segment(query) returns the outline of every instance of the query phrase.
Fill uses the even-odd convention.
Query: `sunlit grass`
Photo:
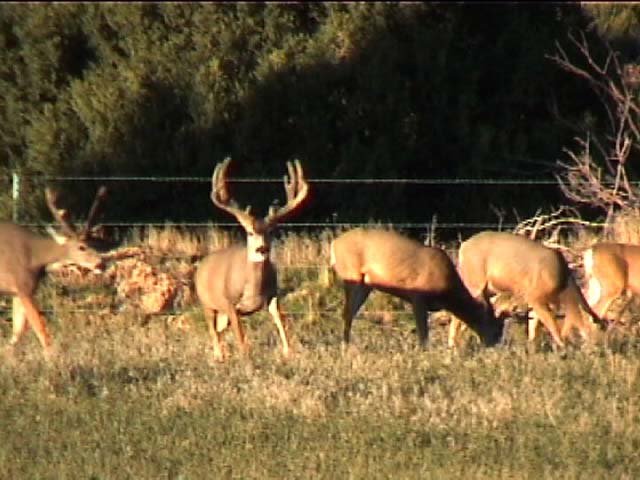
[[[504,346],[486,350],[467,332],[457,352],[446,349],[446,327],[434,320],[427,350],[418,350],[411,311],[388,296],[375,294],[353,325],[353,348],[342,349],[341,299],[339,283],[325,279],[321,269],[297,268],[328,256],[326,243],[305,237],[297,245],[294,235],[278,240],[297,253],[288,261],[280,256],[284,307],[289,313],[295,353],[283,359],[277,331],[265,311],[244,321],[252,349],[248,358],[238,356],[232,335],[226,336],[233,354],[226,364],[214,363],[210,341],[198,305],[187,306],[183,324],[166,315],[143,316],[103,307],[97,314],[85,313],[87,295],[108,291],[109,285],[93,285],[65,291],[52,279],[39,294],[47,308],[54,308],[48,322],[62,353],[47,363],[31,333],[16,354],[0,361],[0,478],[184,478],[499,478],[638,478],[640,435],[640,336],[630,327],[611,335],[606,344],[554,352],[544,335],[533,348],[526,345],[525,325],[511,324]],[[10,323],[2,322],[0,329],[5,343],[10,334]],[[378,312],[393,312],[389,319]]]

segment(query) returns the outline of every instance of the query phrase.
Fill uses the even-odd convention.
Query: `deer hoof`
[[[221,363],[225,361],[227,357],[227,355],[222,352],[224,351],[214,351],[214,356],[213,354],[214,361],[219,362]]]

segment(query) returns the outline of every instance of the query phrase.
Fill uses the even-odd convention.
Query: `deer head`
[[[234,200],[230,197],[227,186],[227,171],[231,160],[228,156],[224,161],[217,165],[212,176],[211,201],[218,207],[234,216],[247,233],[247,249],[248,259],[253,262],[262,262],[268,259],[270,249],[269,234],[272,229],[299,208],[307,196],[310,188],[304,177],[302,167],[297,159],[292,163],[287,161],[288,176],[284,175],[284,186],[287,197],[287,203],[281,208],[271,207],[267,215],[261,219],[250,214],[251,206],[241,209]]]
[[[107,190],[105,186],[101,186],[97,192],[86,219],[83,227],[79,232],[69,221],[67,210],[59,208],[57,204],[58,194],[49,188],[45,188],[45,196],[47,205],[53,216],[61,228],[62,234],[57,233],[54,229],[49,229],[50,234],[58,244],[65,246],[67,250],[66,254],[60,261],[56,262],[57,265],[71,263],[99,272],[104,268],[104,263],[100,255],[87,245],[91,239],[93,232],[93,227],[101,206],[107,195]]]

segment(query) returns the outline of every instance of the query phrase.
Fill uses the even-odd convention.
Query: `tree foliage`
[[[43,213],[40,177],[66,175],[154,175],[209,176],[215,164],[227,156],[233,157],[232,175],[272,178],[284,174],[284,161],[299,157],[309,177],[391,178],[494,177],[553,178],[556,158],[575,133],[567,126],[594,114],[584,100],[593,97],[587,86],[566,75],[545,58],[570,29],[585,28],[591,20],[578,4],[537,5],[486,4],[362,3],[128,3],[0,4],[0,167],[7,175],[16,170],[32,179],[24,188],[31,193],[24,209],[25,218]],[[491,203],[526,211],[558,198],[547,190],[516,197],[513,191],[426,189],[403,185],[380,187],[317,184],[304,220],[323,221],[336,217],[343,221],[428,221],[435,213],[443,221],[495,221]],[[145,184],[120,182],[110,185],[119,207],[106,210],[110,219],[127,221],[224,219],[208,202],[208,183]],[[281,185],[236,185],[242,203],[265,209],[274,196],[281,196]],[[86,182],[60,185],[77,203],[92,196],[96,185]],[[557,121],[559,111],[568,122]]]
[[[585,2],[584,7],[585,11],[593,18],[592,24],[598,31],[602,35],[606,38],[612,40],[626,38],[637,40],[640,35],[640,6],[628,3],[591,3]]]

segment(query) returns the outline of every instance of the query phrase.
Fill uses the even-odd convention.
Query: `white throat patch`
[[[264,262],[269,259],[269,249],[265,248],[265,240],[263,236],[257,235],[250,235],[247,239],[247,247],[248,261],[250,262],[257,263]]]

